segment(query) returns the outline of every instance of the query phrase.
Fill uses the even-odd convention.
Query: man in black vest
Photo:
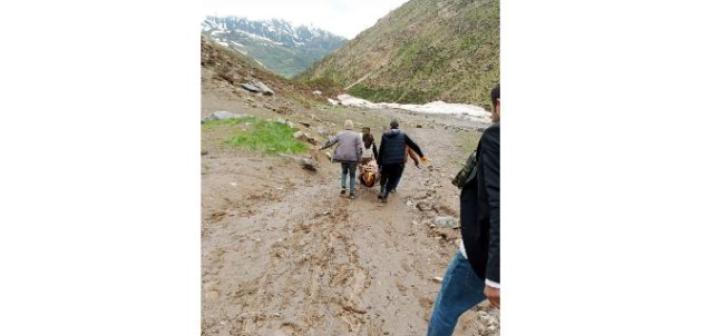
[[[407,146],[416,152],[420,157],[423,162],[427,161],[418,145],[406,134],[399,129],[399,124],[396,120],[392,120],[390,124],[390,129],[384,133],[381,139],[377,162],[381,172],[380,185],[380,192],[378,197],[381,201],[385,202],[389,193],[396,188],[404,170],[404,165],[406,158],[406,148]]]
[[[500,301],[500,153],[500,90],[499,85],[490,92],[493,106],[492,117],[493,124],[485,130],[478,144],[477,154],[476,175],[462,186],[460,201],[461,232],[462,240],[459,251],[448,266],[438,295],[435,302],[427,334],[431,336],[444,336],[451,335],[461,314],[487,298],[493,306],[499,307]]]

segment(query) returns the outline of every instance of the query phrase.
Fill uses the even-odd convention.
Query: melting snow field
[[[435,101],[421,105],[411,104],[385,103],[375,103],[346,94],[342,94],[338,96],[338,103],[344,106],[348,106],[375,109],[388,109],[386,108],[399,109],[430,114],[452,114],[464,116],[477,121],[490,122],[490,113],[481,107],[473,105],[465,104],[446,103],[442,101]],[[330,103],[334,104],[331,99]]]

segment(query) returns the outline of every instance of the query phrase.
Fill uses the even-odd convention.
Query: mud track
[[[377,189],[359,188],[359,198],[352,200],[339,196],[338,165],[324,162],[317,173],[304,172],[293,160],[248,153],[237,153],[211,148],[203,160],[202,293],[202,335],[424,335],[432,304],[440,285],[434,278],[441,277],[457,246],[458,230],[434,228],[431,224],[435,216],[458,216],[458,190],[450,184],[450,179],[467,154],[458,144],[464,139],[459,131],[448,131],[442,127],[407,129],[433,161],[432,166],[418,169],[411,165],[406,167],[397,193],[392,194],[387,205],[376,200]],[[483,306],[462,316],[456,335],[481,335],[486,333],[477,316],[487,308]]]

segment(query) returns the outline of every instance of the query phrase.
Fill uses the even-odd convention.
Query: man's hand
[[[487,298],[491,304],[493,306],[499,308],[500,306],[500,289],[498,288],[494,288],[486,285],[484,290],[484,294]]]

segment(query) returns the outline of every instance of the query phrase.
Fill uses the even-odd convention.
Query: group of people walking
[[[460,247],[446,269],[439,292],[435,300],[427,332],[428,336],[447,336],[452,334],[460,315],[487,298],[493,306],[500,307],[500,88],[499,83],[491,92],[493,124],[484,131],[474,152],[469,155],[464,166],[451,182],[460,189],[460,224],[461,240]],[[338,143],[333,159],[342,163],[341,195],[346,194],[346,175],[350,177],[350,197],[355,198],[355,174],[357,163],[361,164],[361,182],[368,185],[364,174],[372,175],[373,163],[377,163],[377,168],[380,172],[380,192],[377,197],[385,202],[389,193],[394,191],[402,175],[407,158],[415,151],[423,162],[427,160],[419,146],[406,134],[400,130],[398,122],[394,119],[390,124],[390,129],[383,133],[379,149],[375,148],[375,143],[369,128],[364,128],[362,136],[352,131],[353,123],[347,119],[343,130],[321,147],[326,148]],[[416,166],[419,161],[413,156]]]
[[[420,160],[427,163],[428,160],[420,148],[407,134],[400,130],[398,120],[391,120],[389,129],[382,134],[379,148],[377,145],[369,127],[364,127],[361,134],[354,132],[352,120],[346,120],[344,124],[344,130],[332,137],[318,149],[322,150],[338,143],[332,159],[341,164],[341,195],[347,195],[347,176],[348,178],[348,196],[353,200],[356,196],[356,170],[359,170],[359,181],[367,187],[374,187],[376,180],[380,181],[380,190],[377,198],[383,202],[387,202],[388,194],[395,191],[400,180],[408,157],[412,159],[418,168]]]

